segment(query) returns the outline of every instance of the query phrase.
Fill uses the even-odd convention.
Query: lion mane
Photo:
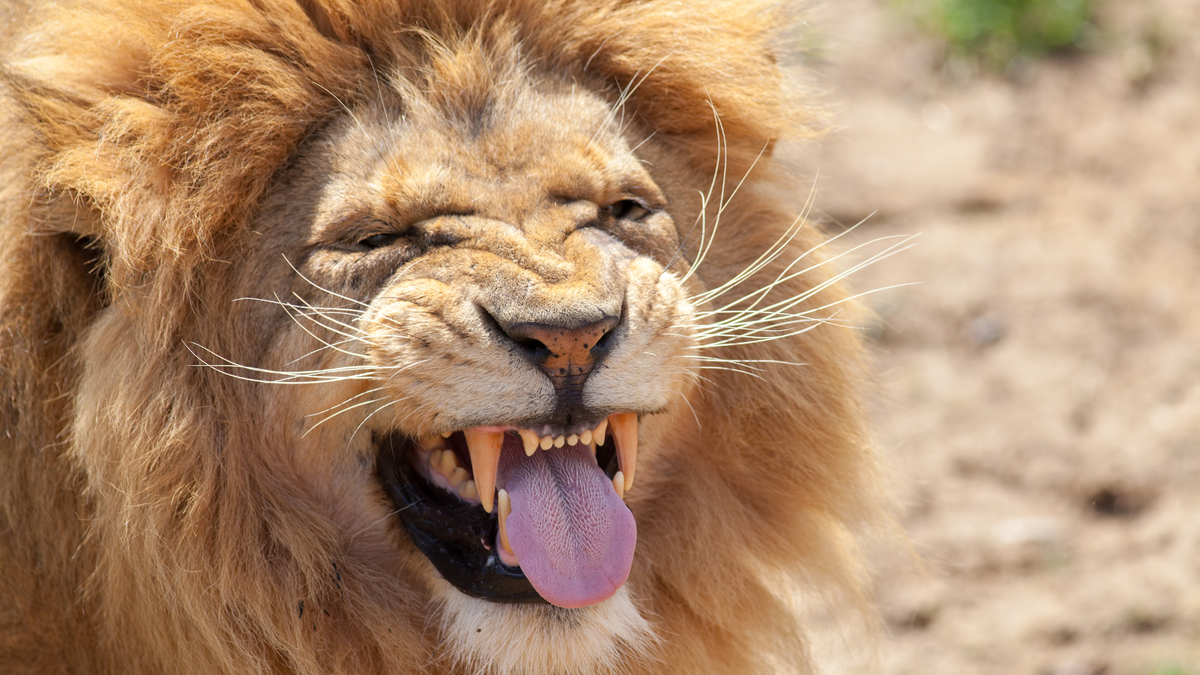
[[[801,599],[861,604],[861,566],[855,542],[882,520],[876,462],[864,424],[862,346],[850,328],[858,315],[816,227],[798,220],[771,156],[779,141],[812,136],[820,121],[777,64],[788,13],[764,2],[564,0],[146,0],[138,3],[4,0],[0,15],[0,493],[0,669],[12,673],[710,673],[811,672],[810,647],[798,616]],[[554,493],[525,475],[560,461],[580,468],[592,493],[559,476],[558,489],[587,506],[563,506],[573,544],[533,520]],[[459,512],[485,530],[460,553],[447,543]]]

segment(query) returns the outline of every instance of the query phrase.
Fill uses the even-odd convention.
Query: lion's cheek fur
[[[298,672],[353,672],[394,669],[414,671],[428,654],[410,641],[388,641],[387,634],[423,635],[426,600],[414,581],[435,582],[427,562],[392,528],[386,527],[387,507],[363,484],[372,474],[335,443],[303,453],[303,445],[286,444],[297,435],[270,411],[256,413],[233,397],[223,400],[194,393],[212,373],[194,367],[166,370],[148,366],[164,362],[164,354],[149,354],[138,345],[136,324],[112,309],[91,330],[81,348],[90,356],[78,392],[72,448],[86,472],[89,502],[95,506],[89,534],[101,557],[86,590],[101,599],[102,624],[112,640],[143,644],[130,670],[202,673],[270,670],[280,648],[290,655]]]

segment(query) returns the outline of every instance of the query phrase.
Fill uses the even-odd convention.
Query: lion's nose
[[[597,363],[601,361],[611,347],[611,337],[619,322],[619,317],[606,316],[601,320],[583,325],[567,327],[535,322],[524,322],[505,325],[497,322],[503,332],[512,340],[523,347],[531,361],[549,376],[557,389],[568,389],[580,386]]]

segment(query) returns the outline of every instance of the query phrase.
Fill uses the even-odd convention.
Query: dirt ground
[[[998,675],[1194,675],[1200,672],[1200,46],[1200,0],[1101,0],[1098,9],[1099,44],[1091,53],[1040,61],[1005,77],[946,67],[938,47],[884,0],[822,0],[808,18],[822,41],[817,83],[836,107],[840,128],[804,161],[820,171],[818,204],[829,220],[848,225],[867,219],[852,235],[859,243],[890,235],[920,233],[915,247],[854,277],[858,290],[919,281],[870,296],[882,321],[873,329],[881,387],[877,418],[883,452],[893,471],[902,522],[924,564],[921,570],[901,551],[877,552],[874,589],[887,633],[873,655],[852,630],[843,642],[826,633],[815,645],[827,673]]]

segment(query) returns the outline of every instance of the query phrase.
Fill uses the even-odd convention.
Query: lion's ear
[[[322,5],[316,0],[297,0],[297,3],[304,12],[309,18],[316,30],[327,39],[338,40],[339,37],[335,29],[333,21],[330,15]]]
[[[62,234],[64,255],[70,255],[71,263],[80,267],[92,284],[91,294],[92,306],[99,307],[107,306],[110,299],[108,293],[108,273],[109,261],[101,239],[91,235],[82,235]]]

